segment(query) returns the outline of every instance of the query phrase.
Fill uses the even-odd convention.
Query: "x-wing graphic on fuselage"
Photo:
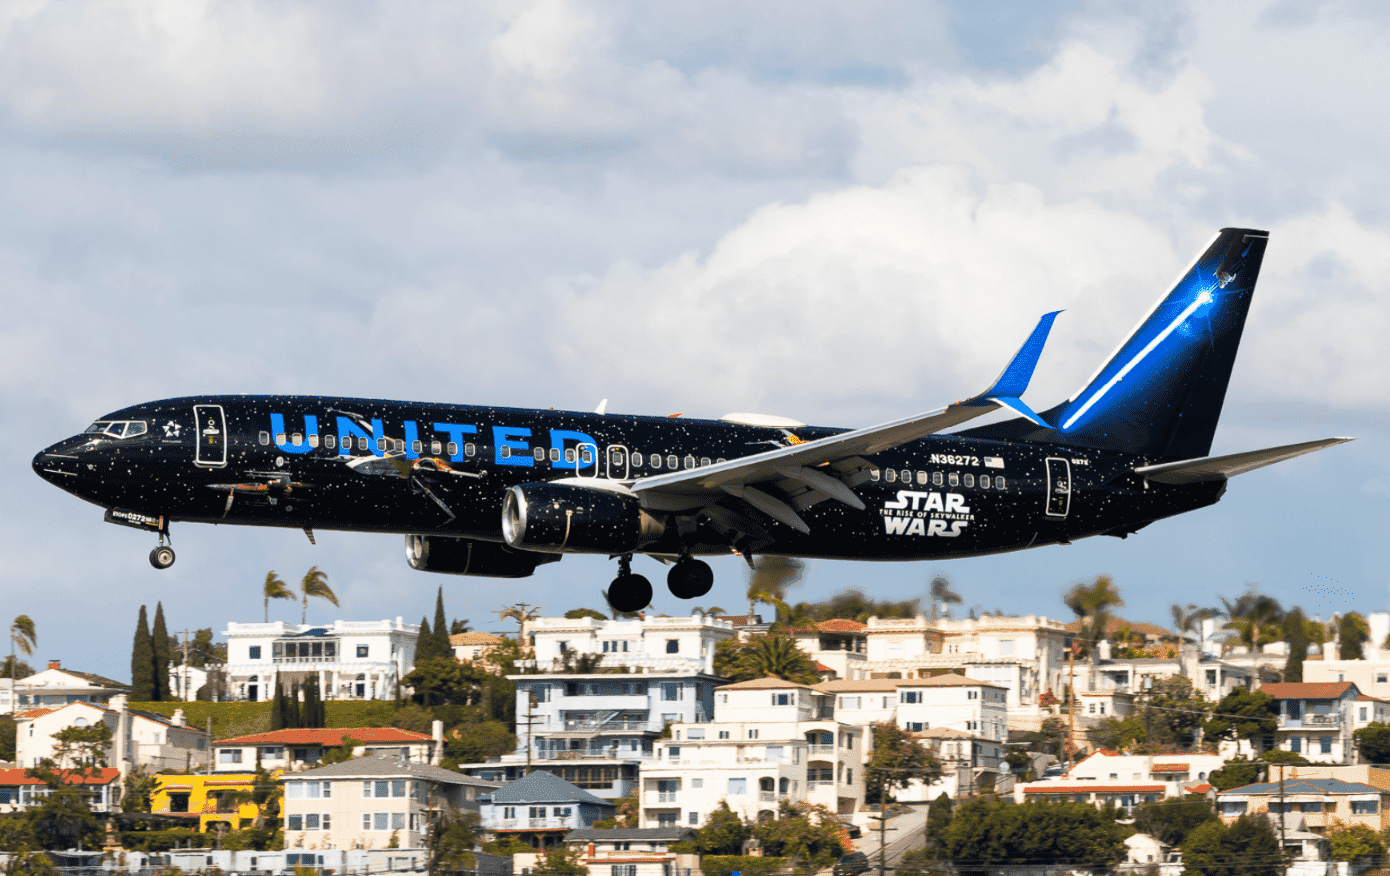
[[[857,560],[905,560],[964,557],[1059,543],[1094,535],[1127,536],[1153,521],[1214,504],[1233,475],[1349,440],[1336,438],[1217,457],[1208,455],[1267,241],[1266,232],[1224,228],[1081,391],[1056,407],[1037,413],[1021,400],[1057,313],[1046,314],[989,390],[940,410],[858,430],[815,427],[776,417],[736,414],[713,420],[315,397],[217,396],[165,400],[123,408],[36,455],[33,466],[41,478],[106,509],[106,520],[157,533],[152,564],[172,565],[171,522],[259,525],[405,534],[408,563],[420,571],[521,578],[568,552],[617,556],[620,571],[608,590],[614,608],[636,611],[649,603],[652,585],[630,566],[634,554],[646,554],[670,563],[668,586],[681,599],[708,593],[714,577],[701,556],[738,553]],[[1000,407],[1018,414],[1014,419],[942,434]]]

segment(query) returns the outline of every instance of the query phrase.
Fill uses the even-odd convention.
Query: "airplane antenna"
[[[600,402],[594,412],[599,415],[605,415],[608,399],[604,397]]]

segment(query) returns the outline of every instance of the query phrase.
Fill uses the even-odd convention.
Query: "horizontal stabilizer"
[[[1152,481],[1173,484],[1185,484],[1224,479],[1292,458],[1353,440],[1352,438],[1338,437],[1222,456],[1192,459],[1135,468],[1135,472]]]

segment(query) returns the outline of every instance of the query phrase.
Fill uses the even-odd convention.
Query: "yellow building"
[[[249,800],[256,778],[256,773],[219,773],[212,775],[155,775],[156,786],[151,797],[151,809],[154,814],[188,818],[190,828],[196,818],[199,831],[214,830],[219,823],[231,831],[252,826],[258,813],[258,806]],[[279,770],[271,776],[278,779]]]

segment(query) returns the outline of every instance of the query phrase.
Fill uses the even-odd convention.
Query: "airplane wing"
[[[1208,457],[1137,467],[1135,472],[1152,481],[1173,484],[1184,484],[1224,479],[1292,458],[1353,440],[1353,438],[1337,437],[1216,457]]]
[[[647,509],[675,512],[707,509],[731,495],[788,526],[806,534],[811,530],[797,512],[828,498],[860,510],[866,507],[850,488],[868,478],[871,464],[860,455],[877,453],[960,424],[1002,406],[1039,420],[1019,398],[1028,384],[1058,311],[1044,315],[1017,353],[989,389],[969,399],[938,410],[868,428],[854,430],[713,465],[635,480],[630,486]],[[708,512],[725,524],[747,532],[757,525],[726,508]]]

